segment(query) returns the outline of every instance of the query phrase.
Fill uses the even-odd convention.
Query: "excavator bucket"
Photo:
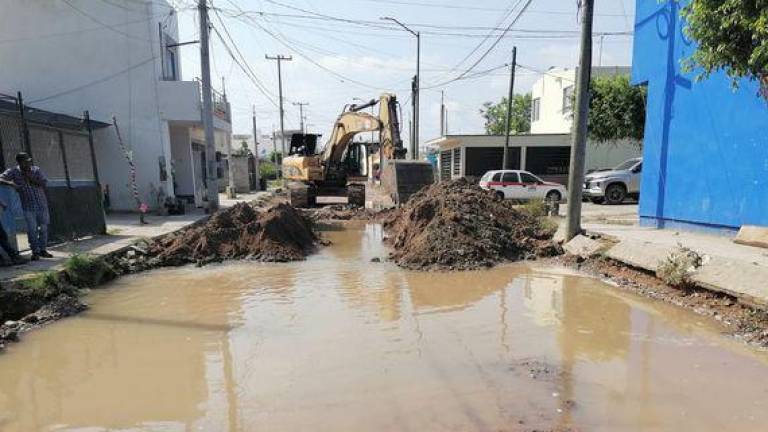
[[[411,196],[423,188],[432,184],[435,182],[435,175],[433,165],[428,162],[422,161],[394,160],[388,160],[385,164],[381,172],[381,183],[384,189],[390,196],[396,204],[402,204],[408,201]]]

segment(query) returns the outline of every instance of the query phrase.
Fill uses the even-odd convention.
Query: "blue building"
[[[639,213],[643,224],[664,227],[684,225],[689,228],[713,228],[723,230],[735,230],[744,225],[768,226],[768,102],[758,95],[759,84],[744,80],[736,91],[723,71],[716,73],[706,80],[696,81],[697,71],[684,72],[681,61],[691,56],[697,46],[682,32],[685,24],[679,12],[690,0],[637,0],[632,79],[635,84],[648,86],[648,95],[644,147],[644,159]]]

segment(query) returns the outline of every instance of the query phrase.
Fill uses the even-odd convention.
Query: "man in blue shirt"
[[[16,155],[17,166],[6,170],[0,177],[0,182],[13,186],[18,192],[27,226],[27,230],[30,247],[32,251],[32,261],[41,258],[52,258],[51,254],[47,252],[48,232],[48,226],[50,222],[48,207],[45,189],[47,185],[47,178],[40,168],[33,165],[31,157],[26,153],[20,153]]]

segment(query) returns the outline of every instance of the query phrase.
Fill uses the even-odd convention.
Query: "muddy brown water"
[[[0,431],[256,431],[402,431],[635,430],[758,431],[768,424],[768,356],[721,336],[713,324],[691,313],[622,293],[598,281],[550,269],[526,265],[503,266],[490,271],[459,273],[412,273],[369,259],[385,256],[380,227],[370,225],[327,233],[334,244],[304,262],[285,264],[235,264],[156,271],[119,280],[107,289],[90,294],[91,311],[29,334],[0,357]]]

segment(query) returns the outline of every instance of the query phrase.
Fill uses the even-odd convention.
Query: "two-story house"
[[[111,208],[119,210],[135,210],[137,206],[130,183],[131,170],[126,159],[126,153],[134,160],[139,199],[153,208],[160,205],[165,197],[183,197],[200,206],[205,198],[205,159],[222,156],[206,154],[201,114],[201,84],[195,80],[183,81],[179,45],[178,28],[176,10],[164,0],[115,0],[110,2],[86,0],[4,0],[0,20],[0,93],[14,94],[21,90],[28,105],[38,108],[77,115],[87,108],[94,119],[110,123],[115,117],[126,149],[121,148],[114,126],[96,131],[99,145],[95,148],[102,186],[108,187]],[[229,106],[224,95],[213,92],[216,148],[225,148],[232,134]]]

